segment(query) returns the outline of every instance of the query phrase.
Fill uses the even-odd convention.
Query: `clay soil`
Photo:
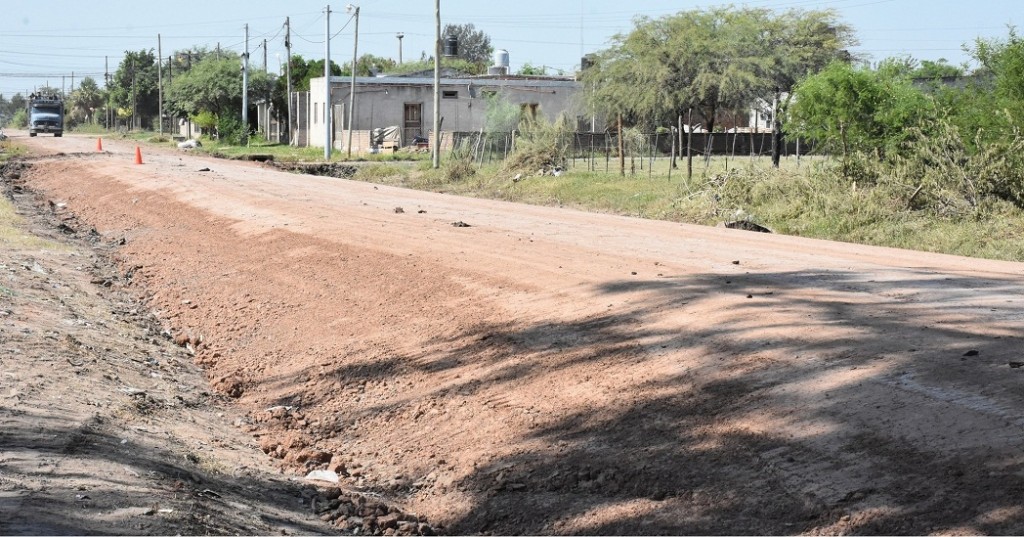
[[[1024,265],[470,199],[277,170],[264,164],[231,162],[143,147],[144,165],[133,164],[135,145],[78,136],[17,138],[34,156],[4,185],[40,234],[77,242],[83,253],[37,272],[24,251],[8,267],[0,323],[0,421],[0,512],[60,513],[65,527],[0,521],[2,533],[68,531],[225,533],[314,532],[565,534],[1024,534]],[[78,409],[68,424],[54,417],[63,407],[46,399],[58,386],[66,404],[94,405],[100,422]],[[34,282],[61,313],[48,320],[24,305]],[[314,469],[337,473],[338,488],[300,479]],[[141,453],[151,461],[139,477],[119,458]],[[56,292],[53,281],[75,282],[68,292]]]

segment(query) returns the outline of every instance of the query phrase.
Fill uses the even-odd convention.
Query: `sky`
[[[291,17],[293,52],[307,59],[322,59],[325,52],[325,2],[265,0],[228,1],[166,0],[157,2],[136,0],[0,0],[0,93],[7,97],[19,92],[25,94],[47,84],[70,91],[86,75],[103,85],[105,68],[114,73],[126,50],[160,49],[164,58],[179,50],[203,47],[245,51],[245,24],[249,27],[250,62],[257,68],[263,67],[264,38],[268,70],[277,73],[285,58],[284,18]],[[513,73],[526,63],[571,73],[579,66],[581,55],[607,48],[616,33],[629,33],[636,16],[656,18],[681,11],[721,6],[727,3],[690,0],[441,0],[442,25],[471,23],[491,37],[492,47],[508,50]],[[852,50],[873,60],[908,55],[921,60],[945,59],[957,65],[969,61],[961,46],[978,38],[1006,38],[1009,27],[1024,20],[1024,2],[1017,0],[750,0],[732,5],[783,11],[789,9],[834,9],[855,31],[860,44]],[[434,0],[352,0],[360,6],[358,52],[398,59],[400,31],[403,60],[415,60],[432,51],[434,35]],[[337,63],[351,61],[355,26],[344,2],[330,3],[331,59]]]

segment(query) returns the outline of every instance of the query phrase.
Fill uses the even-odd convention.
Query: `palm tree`
[[[83,118],[87,122],[91,122],[95,121],[95,111],[105,104],[105,99],[103,92],[98,86],[94,79],[90,77],[85,77],[77,89],[71,94],[69,103],[72,115],[77,118]]]

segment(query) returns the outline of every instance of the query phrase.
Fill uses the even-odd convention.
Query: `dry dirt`
[[[159,512],[181,482],[193,514],[182,532],[340,531],[569,534],[1024,534],[1024,265],[452,197],[143,148],[144,165],[133,164],[135,145],[75,136],[30,138],[15,135],[35,156],[6,188],[20,187],[19,206],[93,243],[83,256],[42,270],[63,272],[73,288],[55,292],[24,254],[6,268],[14,280],[34,281],[66,310],[51,319],[23,309],[20,295],[0,296],[0,381],[0,513],[56,513],[72,530],[156,534],[174,526],[103,527],[111,508],[91,510],[71,492],[48,504],[63,480],[88,480],[87,496],[158,508],[133,519],[153,522],[185,511]],[[143,450],[162,492],[123,490],[120,457]],[[66,400],[97,402],[105,417],[67,422],[37,394],[58,388]],[[298,482],[310,470],[331,470],[341,475],[340,490]],[[2,534],[41,529],[18,517],[0,524]],[[120,370],[146,356],[151,379]],[[66,296],[100,297],[100,306],[68,306]],[[211,386],[174,377],[194,375],[193,358]],[[52,332],[53,338],[37,342],[27,350],[23,338]],[[228,524],[204,529],[201,522],[233,515]],[[92,458],[73,457],[81,445],[91,445]],[[228,504],[202,493],[237,494]],[[275,477],[263,467],[270,459],[283,473]],[[204,447],[222,462],[203,464]],[[32,395],[39,406],[26,408],[21,398]]]

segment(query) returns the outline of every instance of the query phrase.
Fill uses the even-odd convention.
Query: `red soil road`
[[[27,184],[68,207],[106,237],[127,239],[119,253],[124,269],[136,267],[137,290],[174,333],[198,345],[197,357],[215,387],[236,396],[264,450],[298,473],[330,458],[349,488],[381,493],[453,533],[1024,533],[1024,344],[1024,265],[479,200],[278,171],[265,167],[143,147],[144,165],[133,165],[134,146],[104,139],[105,153],[95,153],[95,137],[23,139],[39,155]]]

